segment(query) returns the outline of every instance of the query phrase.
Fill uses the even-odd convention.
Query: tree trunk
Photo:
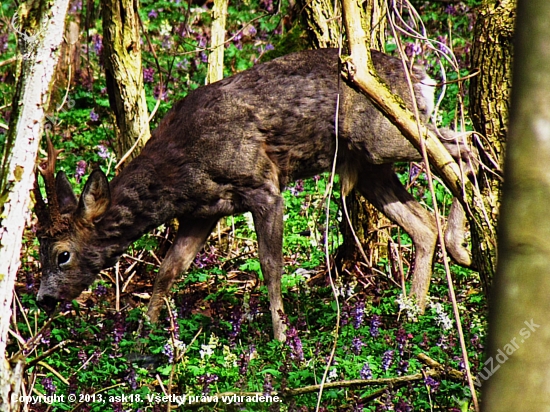
[[[344,217],[340,225],[340,230],[343,237],[343,244],[339,247],[337,260],[343,269],[353,270],[357,262],[363,260],[359,247],[353,233],[357,236],[358,241],[368,254],[368,265],[376,264],[381,258],[388,256],[387,246],[390,235],[387,230],[380,228],[386,228],[390,226],[389,220],[353,189],[345,199],[350,222]],[[342,13],[340,9],[334,10],[334,3],[327,0],[313,0],[302,3],[300,7],[303,11],[303,19],[311,42],[314,48],[338,47],[341,32],[339,15]],[[372,27],[371,34],[371,47],[382,51],[385,43],[385,1],[376,0],[369,2],[370,9],[368,15],[362,16],[366,26]],[[366,24],[368,19],[371,24]],[[337,8],[341,4],[337,2]]]
[[[300,0],[298,5],[303,12],[303,18],[308,34],[310,41],[314,48],[321,48],[338,47],[339,40],[341,32],[339,25],[339,9],[334,10],[335,3],[329,0],[318,0],[304,1]],[[336,2],[336,7],[339,7],[339,2]]]
[[[13,109],[3,155],[0,179],[0,288],[0,327],[0,411],[16,411],[22,378],[24,358],[13,360],[11,365],[6,358],[6,349],[10,320],[15,278],[20,262],[20,252],[23,233],[28,217],[30,194],[34,183],[34,168],[40,140],[43,130],[43,122],[50,95],[51,86],[57,60],[57,52],[63,37],[64,22],[68,7],[68,0],[56,0],[55,1],[26,3],[27,9],[20,8],[21,26],[18,30],[18,40],[22,59],[15,93],[12,104]]]
[[[211,50],[208,56],[208,63],[207,84],[213,83],[222,79],[223,78],[224,58],[224,52],[225,30],[227,12],[228,4],[228,0],[215,0],[212,12],[213,14],[213,19],[211,33]]]
[[[224,59],[224,47],[226,28],[226,20],[228,5],[228,0],[214,0],[212,28],[211,29],[211,50],[208,56],[208,70],[205,83],[209,84],[223,79]],[[225,219],[220,219],[215,227],[218,234],[218,243],[221,250],[227,251],[230,245],[229,236],[222,238],[220,234],[230,229]]]
[[[143,85],[143,73],[142,69],[140,31],[138,11],[138,6],[136,0],[102,0],[104,58],[106,81],[110,104],[116,119],[115,131],[116,135],[116,143],[115,147],[118,159],[122,159],[125,154],[136,144],[135,150],[130,154],[129,159],[131,159],[139,154],[141,148],[150,137],[148,113]],[[159,99],[164,91],[159,90]]]
[[[509,132],[507,141],[501,218],[499,224],[498,267],[494,281],[490,311],[488,355],[493,368],[481,378],[483,385],[483,410],[487,412],[498,411],[548,411],[550,407],[550,324],[547,317],[550,312],[550,254],[547,244],[550,238],[550,176],[547,171],[550,160],[550,56],[547,49],[550,38],[550,2],[546,0],[532,0],[518,2],[513,73],[513,80]]]
[[[497,225],[502,182],[501,173],[504,156],[504,146],[508,121],[512,72],[511,68],[513,51],[512,44],[514,28],[516,0],[485,0],[478,15],[474,30],[474,41],[472,51],[472,71],[479,71],[478,75],[472,78],[470,85],[470,111],[475,130],[485,136],[481,140],[482,146],[480,152],[483,163],[497,174],[485,173],[480,176],[480,188],[482,195],[486,200],[488,221],[484,220],[483,231],[472,230],[473,256],[474,264],[478,268],[485,291],[488,292],[496,264]],[[492,236],[484,236],[483,233],[490,233]]]

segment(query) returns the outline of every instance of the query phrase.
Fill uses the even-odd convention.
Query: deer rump
[[[56,301],[74,298],[95,279],[99,270],[113,265],[132,241],[157,226],[173,218],[180,220],[179,232],[159,271],[149,307],[150,319],[156,320],[166,295],[177,275],[187,269],[220,217],[247,211],[252,212],[256,228],[261,266],[268,287],[275,338],[285,340],[284,328],[278,313],[283,310],[280,285],[283,268],[282,248],[283,206],[281,192],[289,182],[331,170],[338,138],[336,169],[340,175],[344,194],[354,187],[378,209],[409,233],[415,246],[415,258],[411,292],[423,309],[430,282],[432,261],[437,239],[434,217],[419,204],[402,186],[392,168],[393,162],[421,160],[419,153],[369,101],[341,78],[338,53],[334,48],[300,52],[279,58],[191,92],[168,112],[140,154],[109,184],[101,171],[92,173],[78,202],[63,174],[58,172],[56,193],[67,229],[53,235],[41,237],[43,276],[38,299],[49,306]],[[401,96],[410,108],[412,102],[401,61],[372,50],[373,65],[393,92]],[[423,120],[427,120],[433,107],[434,81],[427,76],[423,68],[416,66],[411,70],[416,102]],[[457,160],[470,160],[471,152],[447,129],[439,129],[442,141]],[[463,246],[463,235],[453,233],[445,239],[451,243],[451,254],[460,264],[469,265],[469,254]],[[58,256],[69,247],[71,265],[60,265]],[[456,228],[464,226],[461,208],[455,203]]]

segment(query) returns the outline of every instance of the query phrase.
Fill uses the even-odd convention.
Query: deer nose
[[[38,306],[46,312],[46,314],[51,315],[55,310],[58,303],[58,300],[52,297],[47,295],[41,295],[43,296],[38,295],[37,300]]]

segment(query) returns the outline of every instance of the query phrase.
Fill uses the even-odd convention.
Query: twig
[[[67,345],[73,342],[72,340],[66,340],[59,343],[31,360],[26,363],[25,368],[26,369],[33,366],[44,359],[48,357],[55,352],[61,349]]]

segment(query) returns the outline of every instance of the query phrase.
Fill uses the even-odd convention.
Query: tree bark
[[[491,233],[490,238],[475,230],[472,231],[472,242],[474,246],[472,252],[474,264],[479,271],[484,289],[488,293],[496,264],[497,225],[502,182],[502,169],[509,111],[512,74],[511,70],[513,51],[512,43],[514,31],[516,0],[485,0],[478,14],[474,30],[474,41],[472,51],[472,72],[479,71],[478,75],[473,77],[470,83],[470,112],[475,130],[482,134],[480,153],[482,162],[495,173],[481,173],[479,182],[481,193],[486,200],[487,219],[483,221],[483,233]]]
[[[68,8],[68,0],[23,3],[19,10],[21,26],[18,30],[18,41],[22,59],[15,93],[12,104],[13,109],[3,155],[0,179],[0,299],[0,379],[0,411],[16,411],[22,378],[24,358],[13,360],[11,365],[6,358],[6,349],[10,320],[15,278],[20,262],[20,254],[23,232],[27,222],[30,199],[29,195],[34,183],[34,167],[43,126],[45,110],[48,106],[59,47],[63,37],[65,16]]]
[[[547,168],[550,162],[550,56],[547,49],[550,38],[550,2],[545,0],[518,1],[513,71],[513,84],[509,130],[506,149],[505,170],[501,215],[499,224],[498,267],[494,281],[490,311],[488,355],[497,371],[483,374],[483,411],[548,411],[550,406],[550,323],[547,316],[550,311],[550,254],[548,244],[550,237],[550,175]]]
[[[327,0],[318,0],[304,1],[300,0],[299,4],[303,14],[302,17],[306,27],[309,39],[314,48],[323,48],[338,47],[341,31],[339,23],[340,19],[339,2],[336,2],[336,10],[334,2]]]
[[[228,0],[215,0],[212,12],[213,14],[213,19],[211,33],[211,50],[208,56],[208,63],[207,84],[213,83],[222,79],[223,78],[224,58],[224,52],[225,30],[227,12],[228,4]]]
[[[102,0],[104,60],[107,88],[110,104],[116,119],[115,129],[116,139],[115,147],[118,159],[122,159],[125,154],[139,141],[129,158],[130,160],[139,154],[141,148],[150,137],[148,113],[143,85],[140,32],[137,0]],[[162,95],[163,91],[161,89],[158,94]]]
[[[339,247],[337,259],[342,268],[353,271],[357,262],[363,260],[354,233],[362,247],[369,254],[367,265],[375,264],[382,258],[388,256],[387,245],[390,237],[388,232],[382,228],[389,227],[390,223],[388,219],[353,189],[345,199],[350,222],[344,217],[339,227],[343,237],[343,244]],[[314,48],[339,47],[341,31],[340,24],[341,9],[334,10],[334,3],[327,0],[310,0],[300,5],[303,12],[303,20],[308,32],[309,38]],[[368,30],[371,35],[371,47],[382,51],[385,43],[385,1],[376,0],[369,2],[369,12],[361,17],[367,26],[367,18],[373,30]],[[337,2],[337,8],[341,4]]]

